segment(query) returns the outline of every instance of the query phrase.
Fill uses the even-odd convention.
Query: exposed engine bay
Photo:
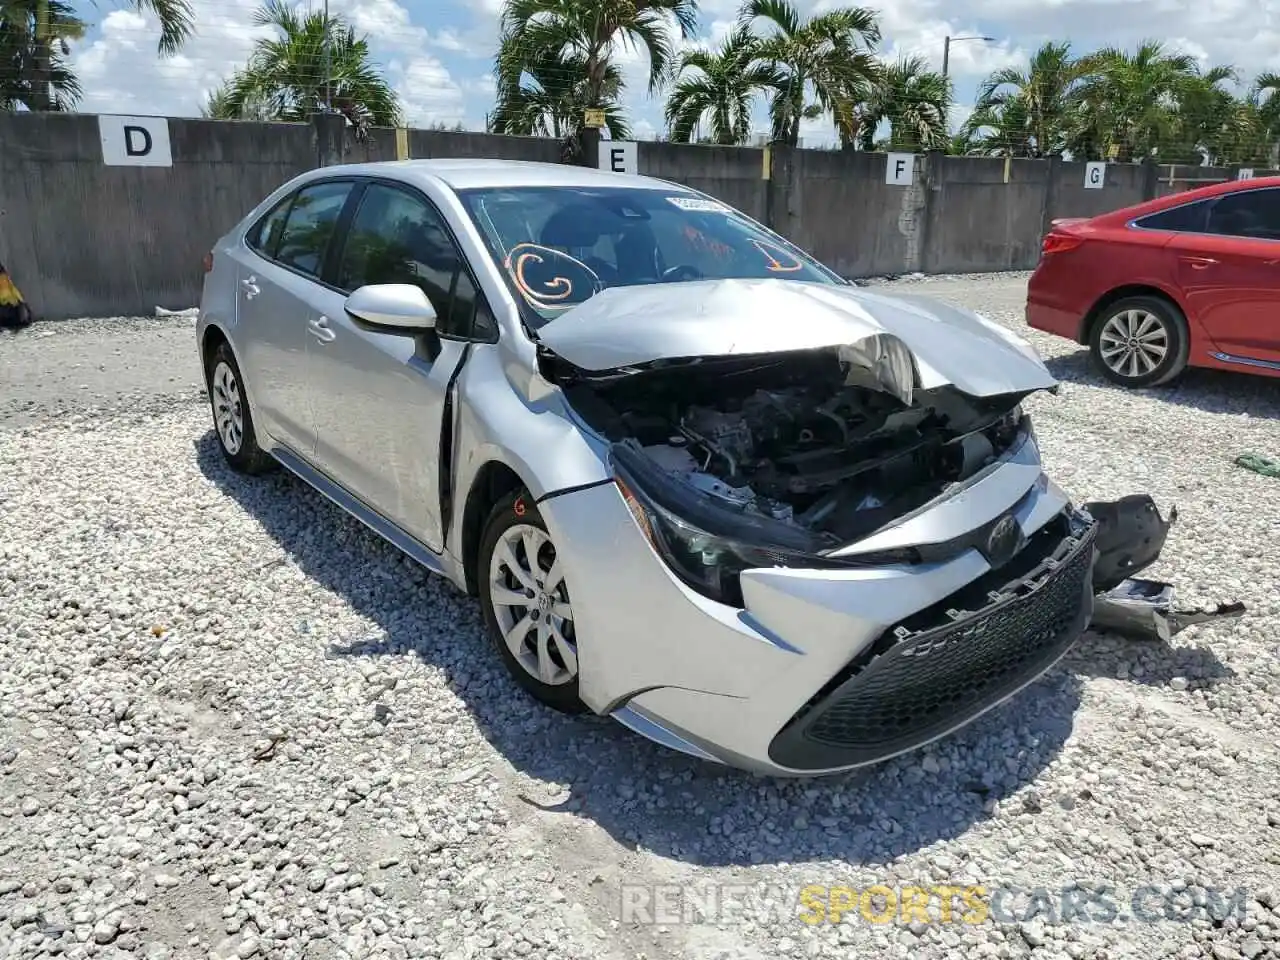
[[[794,353],[712,359],[596,375],[570,369],[557,371],[571,405],[592,428],[617,444],[632,461],[638,453],[668,477],[689,486],[720,507],[806,531],[827,546],[861,538],[939,495],[948,485],[969,478],[1009,450],[1021,433],[1020,394],[980,400],[949,387],[916,392],[910,406],[886,392],[850,383],[861,380],[830,349]]]

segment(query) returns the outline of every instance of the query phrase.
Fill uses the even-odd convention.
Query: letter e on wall
[[[603,140],[599,143],[598,154],[598,168],[609,172],[634,175],[638,174],[638,146],[636,142]]]
[[[98,119],[104,164],[110,166],[137,166],[172,167],[172,157],[167,118],[112,115],[100,115]]]

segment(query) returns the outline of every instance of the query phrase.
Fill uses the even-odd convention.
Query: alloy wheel
[[[524,670],[541,683],[556,686],[573,682],[578,671],[572,608],[563,574],[551,539],[544,530],[530,524],[515,524],[503,532],[492,553],[489,574],[489,593],[497,623],[511,654]]]
[[[215,368],[212,379],[213,401],[215,424],[220,440],[228,454],[236,455],[240,450],[244,435],[244,421],[241,391],[235,374],[231,367],[225,362],[220,361]]]
[[[1153,313],[1142,309],[1128,309],[1115,314],[1105,322],[1099,337],[1099,354],[1102,361],[1110,370],[1122,377],[1133,379],[1148,375],[1163,363],[1170,349],[1170,335],[1164,321]]]

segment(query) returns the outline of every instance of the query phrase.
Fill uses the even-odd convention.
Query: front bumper
[[[1099,586],[1094,563],[1102,555],[1107,577],[1122,567],[1133,573],[1156,557],[1168,526],[1159,519],[1137,525],[1156,535],[1146,551],[1117,550],[1117,517],[1093,503],[1102,519],[1071,507],[1065,495],[1043,476],[1033,448],[963,493],[975,529],[1010,513],[1022,531],[1025,546],[994,571],[979,550],[967,547],[939,562],[842,570],[756,569],[743,574],[744,609],[729,608],[693,592],[675,577],[642,536],[615,485],[605,484],[552,497],[540,504],[573,592],[581,698],[597,713],[609,715],[650,739],[691,755],[770,775],[812,777],[876,763],[926,744],[973,721],[1040,677],[1067,652],[1089,623]],[[1020,470],[1024,478],[1010,507],[1010,476]]]
[[[1081,634],[1092,613],[1092,573],[1097,523],[1073,510],[1043,528],[1008,566],[992,570],[959,592],[888,630],[870,648],[840,671],[778,734],[769,746],[770,759],[782,767],[805,770],[844,768],[877,762],[927,743],[965,725],[1032,682],[1057,662]]]

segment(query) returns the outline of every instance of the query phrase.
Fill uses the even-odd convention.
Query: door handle
[[[1201,270],[1218,263],[1216,259],[1207,257],[1193,256],[1183,256],[1179,259],[1184,263],[1188,264],[1192,269]]]
[[[337,334],[332,328],[328,326],[328,318],[324,316],[320,316],[309,321],[308,325],[311,333],[322,342],[327,343],[331,342],[336,338]]]
[[[245,293],[247,299],[252,299],[259,294],[260,290],[255,276],[251,276],[241,281],[241,285]]]

